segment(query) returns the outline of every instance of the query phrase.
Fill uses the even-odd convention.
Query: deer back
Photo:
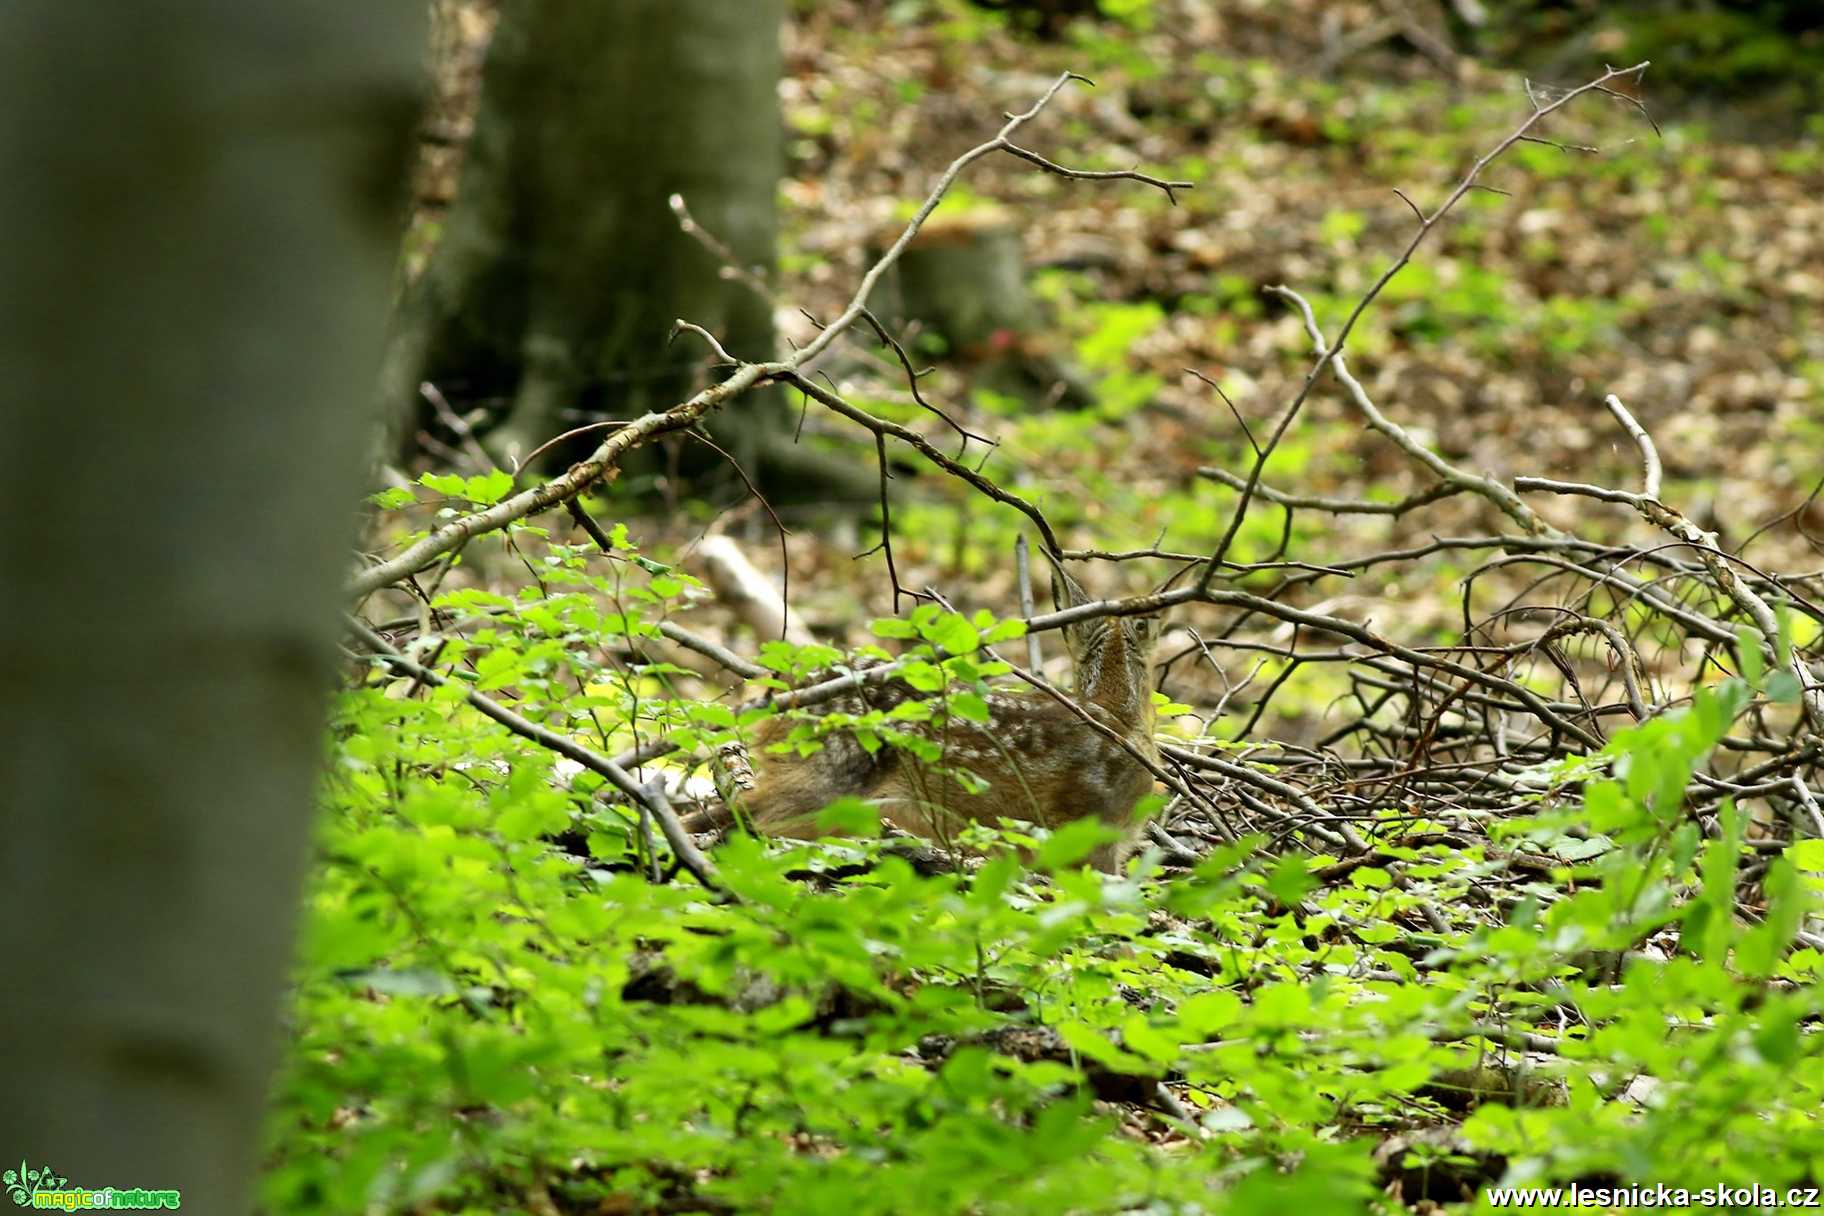
[[[951,714],[924,731],[936,747],[936,758],[922,759],[901,747],[864,748],[850,731],[832,731],[811,755],[765,750],[787,738],[795,724],[782,718],[762,724],[755,737],[755,785],[742,802],[757,829],[773,835],[815,836],[817,811],[845,795],[873,801],[886,823],[946,843],[964,823],[1015,819],[1052,827],[1091,815],[1128,832],[1135,804],[1151,789],[1152,776],[1133,752],[1157,762],[1150,667],[1161,626],[1157,616],[1099,617],[1063,629],[1073,668],[1073,700],[1110,734],[1091,728],[1076,712],[1041,691],[995,692],[988,696],[988,720],[980,723]],[[902,684],[865,687],[833,704],[831,710],[856,714],[889,707],[914,695]],[[1070,575],[1054,568],[1051,591],[1059,609],[1079,606],[1091,600]],[[1105,869],[1113,869],[1118,848],[1093,859]]]

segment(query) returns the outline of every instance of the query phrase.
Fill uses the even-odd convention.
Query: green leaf
[[[1180,1002],[1177,1014],[1179,1023],[1190,1037],[1201,1040],[1211,1039],[1219,1031],[1235,1023],[1242,1014],[1243,1005],[1238,995],[1226,990],[1214,990],[1194,995]]]
[[[893,639],[911,639],[917,636],[917,629],[908,622],[897,618],[886,617],[873,619],[870,623],[870,629],[876,636]]]
[[[1808,838],[1793,843],[1786,848],[1785,855],[1797,869],[1814,873],[1824,873],[1824,839]]]
[[[980,645],[980,634],[973,624],[961,615],[953,613],[944,613],[936,619],[920,626],[919,631],[924,638],[950,655],[963,655],[975,651]]]
[[[1781,855],[1769,868],[1763,884],[1767,893],[1767,910],[1764,921],[1744,934],[1736,949],[1736,962],[1744,974],[1758,978],[1765,978],[1773,974],[1779,961],[1790,947],[1812,901],[1805,891],[1795,867],[1787,857]]]
[[[1265,886],[1268,893],[1280,904],[1288,907],[1298,904],[1314,888],[1316,880],[1310,873],[1309,864],[1305,858],[1295,855],[1286,855],[1280,859],[1266,875]]]
[[[1178,1040],[1152,1025],[1143,1013],[1134,1011],[1122,1023],[1121,1034],[1123,1045],[1131,1051],[1157,1064],[1168,1064],[1177,1058],[1181,1044]]]
[[[513,478],[511,474],[502,470],[495,469],[486,474],[470,477],[464,483],[461,494],[472,502],[484,505],[491,505],[501,500],[512,490]]]
[[[909,662],[897,672],[898,678],[916,690],[923,692],[936,692],[942,689],[946,684],[944,672],[936,665],[920,660],[914,660]]]
[[[1019,619],[1007,619],[994,624],[983,633],[981,639],[984,644],[991,645],[1024,637],[1028,631],[1026,621]]]
[[[404,487],[390,487],[369,495],[368,500],[375,505],[385,510],[396,510],[416,503],[416,497],[411,489]]]
[[[1108,1041],[1101,1032],[1081,1022],[1069,1021],[1056,1026],[1059,1036],[1072,1050],[1114,1072],[1142,1076],[1154,1075],[1155,1068],[1141,1057],[1125,1051]]]
[[[1091,816],[1068,823],[1052,832],[1039,847],[1034,858],[1034,865],[1043,870],[1054,871],[1084,860],[1100,845],[1119,839],[1120,834],[1108,825]]]
[[[1760,631],[1749,625],[1740,625],[1737,630],[1737,653],[1741,676],[1751,687],[1760,687],[1762,676],[1765,670],[1765,663],[1761,648],[1763,637]]]
[[[1171,718],[1194,713],[1194,707],[1190,705],[1173,701],[1163,693],[1154,690],[1152,694],[1152,700],[1156,715],[1163,718]]]
[[[985,723],[990,720],[990,710],[987,701],[979,694],[970,690],[962,690],[950,697],[947,703],[950,712],[957,717],[970,721]]]
[[[1307,1019],[1311,1008],[1311,993],[1304,983],[1273,983],[1257,991],[1254,1000],[1255,1017],[1265,1024],[1300,1025]]]
[[[501,835],[510,840],[526,841],[558,833],[568,826],[568,816],[563,802],[555,797],[527,796],[510,806],[497,817],[495,825]]]
[[[1784,597],[1775,602],[1774,607],[1777,629],[1774,645],[1776,663],[1783,668],[1790,665],[1793,640],[1794,620],[1789,603]]]
[[[736,727],[736,717],[732,708],[716,702],[694,701],[688,704],[688,713],[692,720],[708,726],[729,729]]]
[[[1789,1011],[1777,1007],[1764,1012],[1762,1024],[1754,1030],[1753,1040],[1757,1053],[1771,1065],[1781,1068],[1789,1067],[1797,1062],[1801,1054],[1801,1040],[1799,1027]]]

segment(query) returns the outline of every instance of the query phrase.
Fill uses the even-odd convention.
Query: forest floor
[[[671,1188],[676,1210],[781,1210],[774,1176],[881,1192],[976,1173],[955,1210],[1130,1210],[1128,1193],[1173,1193],[1172,1155],[1207,1183],[1245,1154],[1336,1182],[1322,1154],[1354,1137],[1373,1140],[1373,1185],[1420,1210],[1464,1201],[1519,1160],[1560,1181],[1780,1160],[1795,1179],[1816,1126],[1818,950],[1786,952],[1804,916],[1784,850],[1818,857],[1792,799],[1815,809],[1815,735],[1733,629],[1746,618],[1711,567],[1620,501],[1529,495],[1546,524],[1628,550],[1617,562],[1681,603],[1645,611],[1585,565],[1561,580],[1550,554],[1521,563],[1512,515],[1469,493],[1394,515],[1255,508],[1228,557],[1303,561],[1305,583],[1254,570],[1231,584],[1365,636],[1204,601],[1179,611],[1163,732],[1204,762],[1166,813],[1149,874],[1110,883],[1061,865],[1029,891],[1005,856],[969,874],[856,878],[813,850],[801,870],[737,838],[716,852],[730,904],[661,866],[630,800],[554,767],[548,749],[462,708],[462,680],[610,755],[663,734],[701,752],[738,727],[733,683],[702,656],[630,640],[641,613],[661,613],[747,657],[766,643],[737,609],[672,576],[701,569],[704,536],[732,536],[822,642],[853,649],[896,604],[876,507],[782,511],[790,536],[738,485],[710,503],[635,473],[585,506],[618,540],[600,553],[556,511],[479,540],[435,575],[448,616],[398,597],[367,610],[452,684],[352,664],[315,902],[278,1188],[308,1199],[443,1152],[418,1120],[444,1102],[476,1140],[423,1167],[429,1194],[477,1160],[505,1210],[629,1211],[640,1186]],[[803,344],[849,300],[876,251],[951,161],[1072,70],[1096,82],[1062,89],[1021,140],[1060,165],[1191,180],[1175,201],[1139,182],[1063,180],[1011,156],[975,164],[938,212],[1013,226],[1045,315],[1036,353],[1079,371],[1089,404],[1055,409],[990,390],[980,351],[930,352],[922,393],[975,433],[965,464],[1041,507],[1066,547],[1149,554],[1075,564],[1092,593],[1139,594],[1218,545],[1238,498],[1200,470],[1239,474],[1313,364],[1304,321],[1265,288],[1295,288],[1330,335],[1471,165],[1559,91],[1599,76],[1615,41],[1600,28],[1552,57],[1563,73],[1544,83],[1465,58],[1365,1],[1152,0],[1137,17],[1038,42],[959,0],[838,0],[793,5],[779,98],[789,140],[773,298],[781,344]],[[1385,414],[1462,471],[1639,488],[1641,451],[1602,403],[1614,393],[1658,441],[1665,502],[1763,569],[1809,577],[1820,563],[1824,466],[1824,131],[1745,144],[1658,108],[1646,73],[1647,124],[1629,96],[1584,96],[1494,166],[1360,319],[1350,365]],[[1004,618],[1020,615],[1013,544],[1031,524],[906,448],[894,448],[890,525],[899,584]],[[1432,483],[1326,376],[1265,467],[1263,485],[1290,494],[1391,504]],[[421,268],[455,189],[494,10],[484,0],[443,0],[433,49],[441,96],[429,125],[407,265]],[[984,1065],[978,1109],[951,1100],[973,1042],[1033,1069],[1034,1113],[1083,1081],[1123,1134],[1083,1152],[1022,1126]],[[956,434],[916,402],[890,353],[851,333],[818,368],[847,400],[955,455]],[[875,435],[813,405],[801,440],[873,469]],[[465,483],[432,475],[373,542],[459,508]],[[1453,1048],[1523,1060],[1511,1093],[1440,1067]],[[1628,754],[1588,761],[1551,712],[1624,739]],[[1582,1107],[1551,1098],[1501,1124],[1543,1061]],[[740,1001],[755,974],[777,974],[797,1002]],[[1165,1151],[1116,1179],[1105,1164],[1139,1143]],[[1465,1107],[1489,1099],[1475,1151],[1459,1138]],[[1814,647],[1823,610],[1793,614],[1793,642]],[[465,444],[425,458],[478,476]],[[1080,1203],[1069,1189],[1097,1178],[1123,1195]],[[1427,555],[1340,570],[1336,564],[1412,547]],[[1739,794],[1756,818],[1748,840],[1729,801]],[[473,1034],[481,1081],[459,1075]],[[806,683],[840,654],[788,671]],[[543,1186],[588,1196],[557,1208]],[[1340,720],[1366,732],[1324,743]]]

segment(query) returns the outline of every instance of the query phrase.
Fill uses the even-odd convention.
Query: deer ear
[[[1051,587],[1054,606],[1061,611],[1091,602],[1091,598],[1077,582],[1052,558],[1051,563]],[[1063,635],[1067,649],[1075,660],[1081,656],[1086,644],[1088,622],[1078,622],[1064,627]]]
[[[1077,582],[1053,560],[1051,567],[1051,586],[1054,605],[1060,611],[1091,602],[1091,598]]]

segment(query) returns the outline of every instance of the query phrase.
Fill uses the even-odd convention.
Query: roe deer
[[[965,821],[995,824],[1002,816],[1051,828],[1092,815],[1122,832],[1121,840],[1097,848],[1090,861],[1101,870],[1116,873],[1139,827],[1133,820],[1137,802],[1152,789],[1153,777],[1132,754],[1046,694],[989,694],[989,721],[976,723],[952,715],[942,725],[924,728],[942,752],[934,765],[887,743],[870,753],[846,730],[825,734],[820,750],[808,756],[764,750],[789,736],[796,723],[781,717],[762,722],[752,741],[754,784],[735,799],[756,830],[774,836],[815,837],[817,812],[844,795],[857,796],[877,806],[884,823],[945,843]],[[1073,695],[1078,704],[1152,762],[1158,762],[1152,694],[1152,656],[1162,626],[1158,616],[1099,617],[1063,629],[1073,664]],[[831,704],[832,711],[859,715],[906,701],[916,694],[898,682],[864,688]],[[1051,593],[1060,610],[1091,601],[1070,575],[1054,568]],[[957,779],[959,769],[987,783],[973,793]]]

